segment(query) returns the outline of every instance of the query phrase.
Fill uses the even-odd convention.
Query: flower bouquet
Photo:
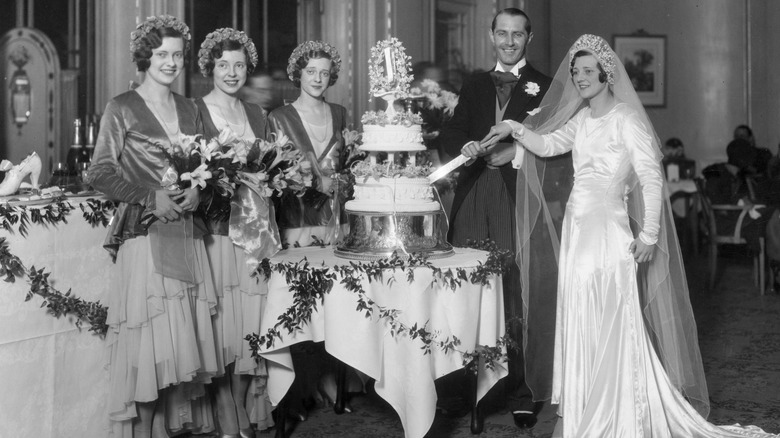
[[[423,121],[424,140],[430,140],[435,139],[438,135],[443,123],[450,119],[458,102],[458,95],[452,92],[444,90],[441,87],[436,81],[429,79],[423,79],[418,87],[413,87],[410,91],[409,99],[420,103],[420,115]]]
[[[271,134],[271,141],[259,139],[250,146],[244,149],[236,150],[236,158],[242,165],[241,169],[236,172],[235,182],[247,185],[252,190],[262,197],[280,196],[285,189],[300,192],[313,185],[312,163],[307,160],[303,153],[294,147],[287,136],[280,132]]]
[[[237,143],[232,149],[233,159],[240,164],[230,181],[237,186],[236,193],[231,200],[229,235],[234,244],[244,249],[250,269],[254,270],[262,259],[271,256],[282,247],[271,197],[280,197],[285,193],[302,194],[313,182],[312,163],[297,149],[282,132],[271,134],[269,140],[258,139],[253,144]]]
[[[442,89],[438,82],[430,79],[423,79],[418,87],[413,87],[410,91],[409,99],[419,103],[419,113],[423,120],[423,138],[429,150],[418,153],[418,162],[427,163],[434,167],[438,167],[442,164],[438,152],[431,143],[437,138],[444,123],[450,120],[458,103],[458,95]],[[458,172],[457,170],[438,180],[434,184],[440,196],[454,191]]]

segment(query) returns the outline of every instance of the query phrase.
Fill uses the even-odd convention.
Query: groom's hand
[[[486,148],[481,145],[480,142],[474,141],[470,141],[461,148],[461,154],[467,157],[472,158],[476,158],[482,156],[486,154]]]
[[[488,154],[482,157],[487,163],[487,164],[494,167],[499,167],[508,163],[514,159],[516,151],[513,143],[499,143],[491,148]]]

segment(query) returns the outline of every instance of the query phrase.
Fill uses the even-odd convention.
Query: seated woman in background
[[[662,162],[668,180],[673,181],[680,179],[692,179],[695,175],[695,161],[687,158],[685,155],[684,144],[679,138],[672,137],[667,140],[662,148],[663,157]]]
[[[728,161],[724,163],[717,163],[709,166],[701,172],[706,181],[705,194],[713,204],[745,205],[762,204],[754,213],[744,218],[741,227],[741,234],[747,240],[748,246],[753,253],[760,251],[759,238],[765,235],[766,224],[776,203],[766,196],[767,190],[763,180],[756,178],[757,172],[754,165],[756,160],[757,149],[744,139],[736,139],[729,143],[727,150]],[[719,233],[724,234],[732,233],[736,226],[741,210],[732,211],[717,211],[716,220]]]

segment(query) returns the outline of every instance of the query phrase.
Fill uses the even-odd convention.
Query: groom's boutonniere
[[[532,96],[536,96],[540,91],[540,87],[537,83],[533,82],[527,82],[524,89],[525,93]]]

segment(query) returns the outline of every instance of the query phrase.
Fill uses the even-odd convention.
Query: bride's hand
[[[642,263],[647,262],[652,260],[655,247],[655,245],[648,245],[644,243],[641,239],[637,238],[630,244],[629,251],[631,252],[637,263]]]
[[[505,138],[512,134],[512,128],[510,124],[501,122],[491,127],[489,131],[485,137],[479,143],[485,148],[489,148]]]

